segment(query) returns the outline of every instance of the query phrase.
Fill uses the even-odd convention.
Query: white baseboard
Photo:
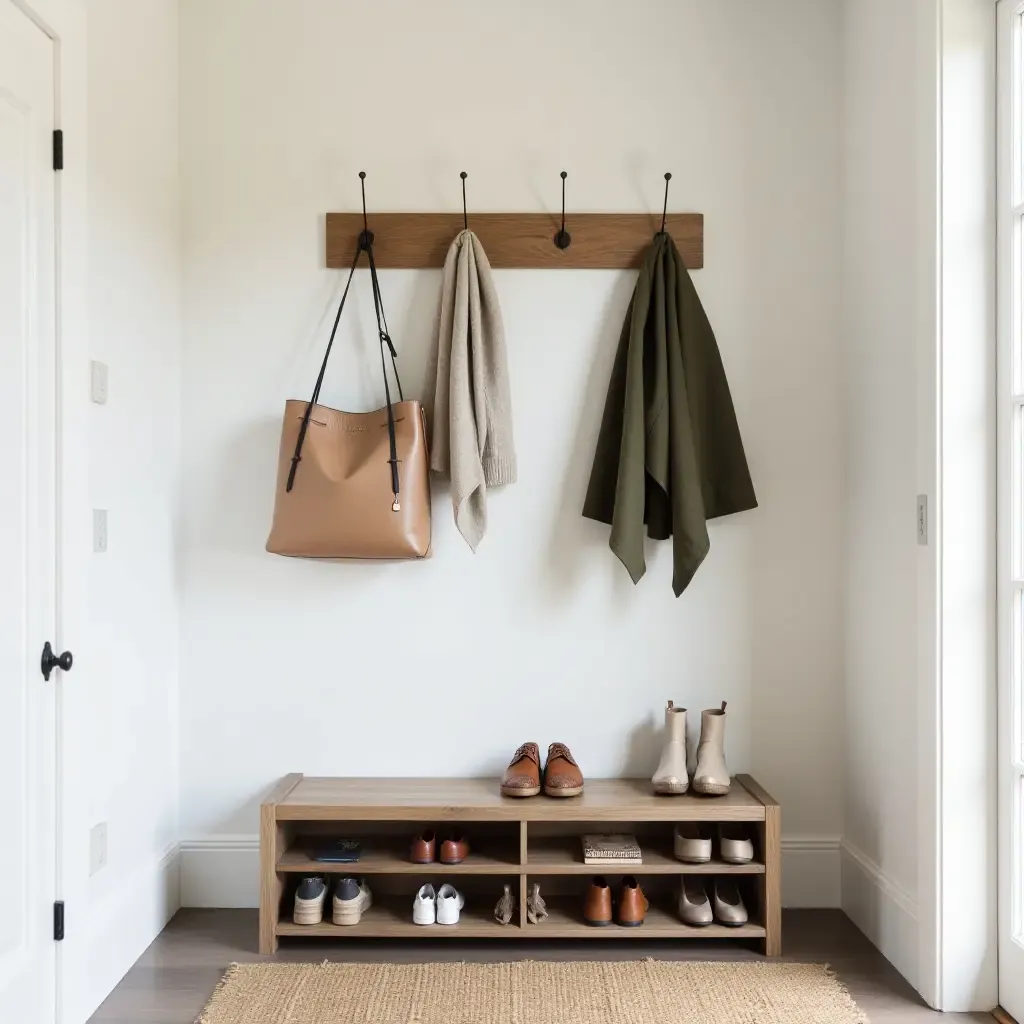
[[[907,890],[884,873],[878,864],[846,839],[841,844],[842,909],[904,977],[916,988],[918,976],[918,937],[919,933],[917,901]]]
[[[246,835],[223,835],[183,841],[180,845],[181,899],[182,907],[201,908],[258,908],[260,882],[258,837]]]
[[[75,966],[81,964],[82,972],[77,979],[77,996],[74,1000],[74,1019],[87,1020],[171,919],[180,907],[179,844],[174,843],[153,860],[142,865],[119,882],[117,890],[97,907],[91,907],[85,920],[70,920],[68,941],[82,942]],[[69,931],[80,927],[84,933]]]
[[[790,908],[838,908],[841,904],[841,863],[840,858],[841,836],[810,837],[784,836],[782,840],[782,874],[783,906]]]
[[[259,905],[259,853],[257,836],[225,835],[185,840],[180,845],[181,905],[187,907],[222,908],[251,908]],[[840,907],[840,837],[823,837],[784,837],[783,842],[783,904],[788,907],[811,908]]]

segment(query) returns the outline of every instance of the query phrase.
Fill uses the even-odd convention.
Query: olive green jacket
[[[584,517],[611,524],[610,546],[636,582],[645,574],[644,525],[652,539],[673,538],[673,589],[677,597],[684,591],[711,547],[705,520],[753,508],[757,505],[728,385],[715,336],[675,243],[662,232],[646,253],[623,327],[610,384],[583,513]]]

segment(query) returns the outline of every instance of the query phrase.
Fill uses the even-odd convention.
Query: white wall
[[[517,4],[223,0],[184,0],[180,10],[185,281],[181,706],[183,881],[186,901],[255,900],[255,890],[210,865],[251,858],[261,795],[281,773],[497,775],[518,742],[568,741],[588,775],[648,774],[655,765],[662,708],[667,697],[698,711],[728,699],[730,767],[753,772],[782,802],[797,882],[816,890],[790,900],[836,902],[840,808],[842,512],[839,280],[841,213],[840,5],[811,0],[684,2]],[[358,171],[365,168],[371,210],[451,210],[460,204],[459,170],[468,170],[469,210],[556,210],[561,169],[568,170],[569,231],[573,210],[660,209],[663,171],[673,171],[670,205],[706,215],[706,267],[695,280],[716,328],[760,500],[759,510],[712,525],[712,554],[682,599],[672,599],[669,546],[650,547],[648,575],[636,589],[607,548],[608,529],[579,517],[611,362],[634,275],[614,272],[499,273],[509,348],[521,481],[490,501],[490,533],[475,558],[454,530],[446,493],[435,491],[434,558],[420,565],[319,564],[266,555],[282,402],[309,395],[343,276],[323,268],[323,215],[358,206]],[[420,395],[440,274],[394,270],[381,278],[408,394]],[[365,410],[382,402],[366,282],[361,276],[323,398],[340,407]]]
[[[68,908],[68,927],[78,940],[88,931],[87,950],[66,999],[70,1007],[95,1006],[154,937],[177,906],[175,846],[178,828],[178,627],[176,546],[178,529],[180,362],[180,224],[178,146],[178,6],[175,0],[147,0],[126,5],[116,0],[89,0],[88,9],[88,161],[90,356],[109,365],[109,403],[91,406],[88,419],[89,502],[109,513],[109,550],[92,556],[88,570],[88,634],[67,685],[79,687],[75,705],[89,717],[75,726],[89,753],[64,800],[85,802],[88,826],[108,823],[108,863],[86,883],[87,906],[75,901]],[[89,836],[84,829],[65,868],[73,876],[89,870]],[[68,384],[88,395],[89,381],[84,375]]]
[[[921,107],[916,43],[926,20],[926,2],[893,4],[888,0],[847,0],[844,21],[845,106],[844,289],[844,392],[846,495],[844,578],[846,583],[845,796],[843,907],[909,979],[917,979],[918,549],[915,528],[915,505],[918,488],[918,384],[919,276],[930,249],[921,245],[918,193],[930,170],[921,156]]]

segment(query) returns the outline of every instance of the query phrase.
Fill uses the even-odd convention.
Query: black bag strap
[[[380,344],[381,357],[387,407],[389,442],[389,460],[394,498],[392,511],[401,511],[399,492],[400,488],[395,424],[388,381],[386,359],[384,353],[385,343],[389,350],[399,395],[399,401],[404,401],[400,380],[397,369],[397,354],[388,333],[372,247],[372,243],[368,243],[366,247],[368,258]]]
[[[389,442],[389,460],[394,498],[392,511],[400,511],[399,490],[400,492],[395,424],[384,351],[385,344],[390,354],[400,401],[405,401],[397,368],[397,354],[388,332],[381,294],[371,242],[366,242],[361,238],[354,257],[331,332],[329,341],[312,396],[303,416],[286,486],[286,493],[292,490],[313,407],[317,404],[329,359],[349,290],[362,252],[367,251],[380,345],[387,407]]]

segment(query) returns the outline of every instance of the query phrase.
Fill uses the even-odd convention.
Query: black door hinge
[[[53,169],[56,171],[63,170],[64,166],[63,141],[63,131],[58,129],[53,131]]]
[[[54,906],[53,929],[53,935],[54,941],[63,941],[65,936],[65,906],[63,901],[55,901]]]

